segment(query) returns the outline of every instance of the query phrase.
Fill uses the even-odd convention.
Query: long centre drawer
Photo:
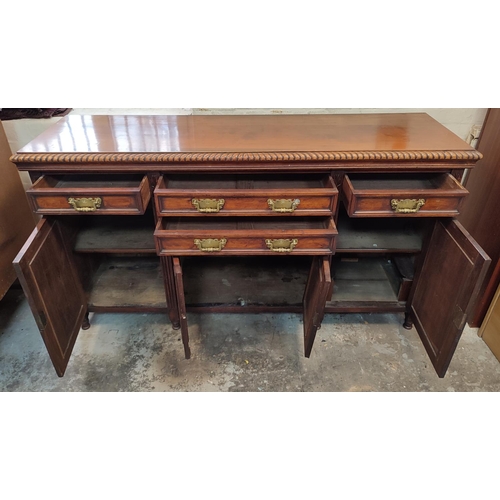
[[[283,219],[275,218],[184,218],[163,218],[158,221],[154,235],[158,254],[162,256],[213,255],[289,255],[328,255],[334,252],[337,230],[332,217],[296,217],[289,219],[284,223]]]
[[[331,216],[335,209],[338,197],[338,191],[331,177],[327,175],[300,175],[290,176],[268,175],[239,176],[231,175],[190,175],[165,175],[160,178],[154,192],[156,209],[158,216],[186,216],[197,217],[209,215],[214,216]]]

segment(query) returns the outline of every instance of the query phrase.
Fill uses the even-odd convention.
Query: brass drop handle
[[[198,212],[203,213],[217,213],[224,207],[225,201],[224,199],[199,199],[193,198],[191,201],[192,205],[196,208]]]
[[[292,252],[297,245],[299,241],[298,239],[266,239],[265,242],[267,247],[271,250],[275,252],[282,253],[287,253]]]
[[[397,213],[415,213],[419,211],[421,207],[423,207],[426,201],[425,199],[391,199],[391,208]]]
[[[83,212],[91,212],[95,211],[100,208],[102,203],[102,199],[98,197],[94,198],[68,198],[68,202],[76,211]]]
[[[208,239],[194,239],[194,243],[199,250],[203,252],[217,252],[222,250],[225,246],[228,240],[224,238],[220,239]]]
[[[274,200],[269,198],[267,201],[269,207],[273,212],[284,213],[290,213],[294,212],[297,207],[298,207],[300,203],[300,199],[278,199]]]

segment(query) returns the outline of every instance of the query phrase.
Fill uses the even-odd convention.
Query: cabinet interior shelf
[[[281,309],[285,311],[302,311],[302,301],[311,261],[310,257],[280,256],[282,257],[233,257],[226,260],[207,257],[186,257],[183,262],[183,276],[186,305],[188,309],[209,308],[230,312],[247,311],[252,309],[277,311]]]
[[[336,253],[417,253],[421,251],[424,225],[425,221],[420,219],[374,218],[363,218],[355,219],[348,216],[343,208],[339,214],[337,226],[338,230]]]
[[[417,219],[408,220],[404,219],[356,219],[350,218],[341,210],[338,221],[338,231],[336,249],[336,253],[419,253],[422,247],[422,238],[424,221]],[[74,250],[80,253],[125,253],[156,254],[153,232],[154,228],[153,216],[147,212],[144,216],[121,216],[81,217],[80,225],[76,238]],[[304,223],[296,225],[300,228],[310,228],[312,223],[307,219],[303,219]],[[182,228],[199,227],[189,221],[180,220],[183,224]],[[231,221],[217,221],[217,227],[231,225]],[[168,220],[169,224],[180,224],[179,219]],[[317,226],[323,227],[324,223],[322,220]],[[263,225],[273,227],[273,223],[268,223]],[[247,221],[246,227],[250,226]]]
[[[154,238],[154,223],[152,214],[148,213],[142,216],[103,216],[97,217],[89,216],[85,218],[81,217],[80,227],[76,236],[74,251],[81,253],[123,253],[146,254],[156,254]]]
[[[185,299],[188,310],[203,312],[217,311],[222,312],[285,312],[301,312],[303,295],[310,265],[310,257],[289,257],[235,257],[226,260],[203,257],[185,257],[183,264]],[[88,302],[90,311],[143,312],[165,312],[167,307],[159,257],[145,257],[109,256],[101,259],[88,291]],[[334,300],[327,302],[326,312],[348,312],[349,308],[356,306],[367,311],[392,312],[404,310],[404,303],[397,300],[397,289],[400,276],[393,262],[383,257],[361,258],[356,262],[335,259],[333,266]]]
[[[101,258],[94,276],[87,292],[89,310],[96,312],[166,312],[167,308],[164,285],[159,257],[121,257],[115,256]]]
[[[354,258],[346,261],[341,258],[335,259],[332,265],[332,270],[334,285],[333,297],[335,298],[335,302],[392,302],[397,301],[397,295],[395,292],[395,284],[397,280],[397,274],[394,264],[386,258],[380,257],[375,258]]]

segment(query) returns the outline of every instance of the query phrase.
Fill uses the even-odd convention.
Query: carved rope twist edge
[[[359,152],[247,152],[191,153],[22,153],[13,155],[10,159],[15,163],[142,163],[187,162],[266,162],[325,161],[439,161],[446,160],[469,161],[477,161],[483,156],[477,151],[361,151]]]

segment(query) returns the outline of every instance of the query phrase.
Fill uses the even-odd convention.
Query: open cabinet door
[[[85,295],[73,261],[71,244],[67,232],[59,221],[55,220],[42,219],[32,233],[14,260],[14,268],[27,298],[36,322],[57,374],[62,377],[65,371],[86,312],[87,307]]]
[[[415,289],[410,300],[410,312],[416,328],[439,377],[444,377],[466,323],[468,316],[472,311],[479,290],[491,260],[459,222],[452,220],[440,220],[435,223]]]
[[[305,356],[309,358],[311,353],[317,331],[320,327],[324,316],[325,306],[331,295],[332,289],[332,283],[330,271],[329,257],[313,257],[308,280],[306,286],[303,301],[304,344],[305,352]]]
[[[175,257],[173,259],[173,266],[175,281],[175,287],[179,316],[181,333],[186,359],[190,359],[191,355],[189,344],[189,340],[187,319],[187,315],[184,292],[182,269],[179,258]]]

